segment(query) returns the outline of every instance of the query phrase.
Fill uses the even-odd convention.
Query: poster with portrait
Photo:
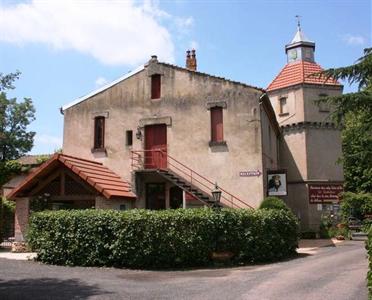
[[[284,170],[272,170],[267,172],[267,192],[268,196],[283,196],[287,195],[287,190],[286,171]]]

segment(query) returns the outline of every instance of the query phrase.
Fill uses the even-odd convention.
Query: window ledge
[[[227,146],[227,145],[226,141],[210,141],[209,143],[209,147],[220,146]]]
[[[329,113],[330,111],[331,110],[326,110],[322,109],[324,110],[319,110],[319,112],[324,113]]]
[[[287,112],[285,113],[279,113],[279,116],[282,117],[284,116],[288,116],[290,114]]]
[[[107,148],[92,148],[91,151],[93,153],[103,153],[107,154],[106,149]]]

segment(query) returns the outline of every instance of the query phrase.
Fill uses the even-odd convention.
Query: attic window
[[[214,107],[210,109],[211,113],[211,142],[214,143],[222,143],[224,142],[223,137],[223,108],[221,107]]]
[[[98,116],[94,118],[94,149],[97,150],[102,150],[104,149],[104,145],[105,125],[105,117],[101,116]]]
[[[159,99],[161,96],[161,75],[159,74],[155,74],[151,76],[151,99]]]

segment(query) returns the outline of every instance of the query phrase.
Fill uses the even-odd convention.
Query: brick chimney
[[[197,70],[196,52],[194,49],[190,50],[192,51],[188,50],[186,52],[186,67],[188,70],[195,71]],[[190,54],[191,51],[191,55]]]

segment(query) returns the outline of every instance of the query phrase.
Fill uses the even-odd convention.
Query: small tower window
[[[105,125],[105,117],[101,116],[97,116],[99,117],[95,117],[94,122],[94,149],[104,149],[104,145]]]
[[[279,100],[279,111],[280,115],[283,115],[288,114],[287,98],[285,97],[281,97]]]
[[[151,99],[159,99],[161,96],[161,75],[159,74],[155,74],[151,76]]]
[[[323,101],[318,103],[319,108],[319,112],[330,112],[330,107],[328,102],[327,101]],[[319,97],[320,101],[323,98],[325,98],[329,96],[326,94],[320,94]]]
[[[223,108],[221,107],[212,107],[210,111],[211,111],[211,142],[223,142]]]

